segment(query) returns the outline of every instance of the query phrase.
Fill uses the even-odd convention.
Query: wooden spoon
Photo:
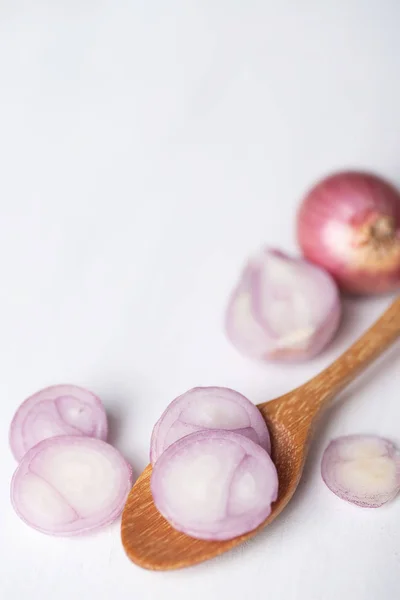
[[[302,473],[311,435],[316,417],[323,407],[400,336],[400,296],[392,304],[376,323],[353,345],[329,367],[307,383],[277,399],[258,405],[271,433],[272,445],[272,457],[276,465],[279,477],[279,496],[269,517],[257,529],[228,541],[214,542],[194,539],[173,529],[157,510],[153,502],[150,487],[151,465],[147,466],[132,488],[123,511],[121,530],[123,545],[128,556],[137,565],[150,570],[170,570],[194,565],[226,552],[252,537],[280,514],[294,494]]]

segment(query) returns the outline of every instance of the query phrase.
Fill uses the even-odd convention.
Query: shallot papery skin
[[[271,511],[271,505],[278,497],[278,478],[276,469],[268,453],[256,443],[242,435],[232,432],[217,430],[212,431],[208,430],[190,434],[169,446],[154,465],[151,477],[151,489],[155,505],[158,510],[175,529],[195,538],[207,540],[227,540],[253,530],[267,518]]]
[[[394,498],[400,490],[400,454],[389,440],[371,435],[350,435],[338,438],[332,441],[325,450],[321,465],[322,478],[330,490],[340,498],[356,505],[368,508],[377,508]]]
[[[197,431],[218,429],[223,430],[229,430],[244,435],[264,448],[269,453],[271,448],[269,432],[261,413],[253,403],[240,393],[229,388],[219,387],[196,387],[188,391],[172,401],[157,422],[152,432],[150,456],[152,465],[170,445],[184,436]]]
[[[9,441],[12,452],[17,460],[21,460],[27,451],[41,441],[48,438],[61,435],[83,435],[106,440],[108,431],[106,411],[100,399],[91,392],[83,388],[73,385],[56,385],[44,389],[34,394],[24,401],[18,409],[12,421],[9,434]]]
[[[310,359],[319,354],[334,337],[341,320],[341,303],[338,288],[332,277],[322,269],[303,259],[291,257],[277,250],[265,248],[248,261],[230,298],[225,316],[225,328],[229,340],[242,354],[252,358],[268,361],[293,361]]]
[[[372,294],[392,291],[400,287],[400,192],[388,182],[373,174],[353,171],[336,173],[323,179],[309,191],[300,205],[297,217],[297,235],[299,244],[305,257],[329,271],[343,290],[351,293],[362,294]]]
[[[31,527],[49,535],[62,536],[71,536],[91,531],[107,525],[116,519],[121,513],[132,484],[132,471],[130,466],[118,451],[106,442],[93,438],[82,436],[68,436],[64,435],[43,440],[26,453],[14,474],[11,485],[11,498],[14,509],[19,517]]]

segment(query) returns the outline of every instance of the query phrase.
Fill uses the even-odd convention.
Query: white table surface
[[[0,499],[0,596],[1,600],[94,598],[98,600],[159,599],[166,600],[273,599],[286,600],[395,600],[400,586],[400,499],[377,511],[363,511],[338,500],[321,482],[319,468],[322,451],[332,436],[358,432],[380,433],[400,443],[399,345],[341,396],[347,402],[334,408],[320,426],[299,491],[280,519],[250,543],[218,559],[181,572],[151,573],[129,563],[120,542],[119,522],[97,534],[77,539],[52,538],[30,529],[17,518],[9,503],[9,482],[15,466],[7,441],[9,423],[18,404],[28,395],[49,384],[68,382],[89,387],[103,398],[111,418],[111,440],[130,459],[137,474],[147,463],[151,427],[170,399],[194,385],[229,385],[257,402],[278,396],[313,376],[349,345],[388,305],[390,298],[347,301],[345,323],[334,344],[314,361],[296,366],[258,365],[243,358],[227,343],[221,325],[227,296],[246,257],[265,242],[295,254],[294,213],[298,200],[315,179],[334,169],[353,167],[372,168],[400,184],[400,4],[395,0],[245,0],[70,0],[26,2],[3,0],[0,5],[0,333],[0,428],[2,481]]]

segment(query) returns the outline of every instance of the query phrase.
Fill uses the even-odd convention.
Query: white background
[[[147,463],[151,427],[169,401],[193,385],[230,385],[257,402],[276,397],[310,378],[348,346],[388,305],[390,298],[347,300],[344,325],[334,344],[315,361],[290,367],[254,364],[238,355],[225,339],[221,324],[227,298],[245,258],[264,243],[295,253],[294,216],[299,199],[316,179],[336,168],[372,168],[400,184],[400,5],[397,0],[157,0],[69,0],[25,2],[2,0],[0,7],[0,454],[2,481],[0,489],[0,594],[1,600],[95,598],[99,600],[148,600],[153,594],[162,600],[272,598],[282,600],[395,599],[400,586],[400,499],[377,511],[364,511],[341,502],[320,482],[319,467],[322,452],[331,436],[356,432],[380,433],[400,443],[399,345],[342,396],[347,402],[334,408],[320,426],[301,486],[282,517],[250,543],[218,559],[181,572],[149,573],[130,563],[120,545],[119,522],[95,535],[78,539],[51,538],[26,527],[14,514],[9,501],[9,482],[15,466],[7,441],[9,423],[17,406],[28,395],[45,386],[65,382],[87,386],[102,397],[110,414],[111,440],[131,461],[137,474]]]

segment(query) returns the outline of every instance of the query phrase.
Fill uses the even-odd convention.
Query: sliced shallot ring
[[[321,466],[322,478],[332,492],[342,499],[362,507],[371,508],[377,508],[394,498],[400,490],[400,454],[390,441],[373,435],[350,435],[335,439],[329,444],[324,453]]]
[[[91,392],[83,388],[73,385],[57,385],[43,389],[26,399],[17,410],[10,427],[9,440],[12,452],[17,460],[21,460],[25,453],[39,442],[48,438],[61,435],[83,435],[104,440],[107,438],[107,419],[104,407],[100,399]]]
[[[340,324],[342,311],[338,288],[332,277],[321,268],[305,260],[291,257],[276,249],[264,248],[247,262],[230,297],[225,317],[225,328],[228,339],[243,354],[251,358],[269,361],[303,361],[317,356],[333,338]]]
[[[188,435],[168,447],[154,465],[151,478],[151,489],[155,505],[158,510],[175,529],[195,538],[210,540],[224,540],[231,539],[254,529],[268,517],[271,511],[271,504],[276,500],[278,492],[278,478],[276,469],[268,453],[256,443],[240,434],[221,430],[207,430]]]
[[[271,449],[270,438],[267,426],[260,412],[254,404],[244,396],[238,392],[229,388],[219,387],[195,387],[183,394],[170,403],[154,427],[151,439],[150,461],[153,465],[167,447],[184,436],[198,431],[215,429],[232,431],[244,435],[264,448],[269,453]]]
[[[17,515],[28,525],[44,533],[59,536],[72,536],[100,528],[114,521],[121,513],[132,484],[132,471],[130,465],[116,449],[104,441],[84,436],[59,436],[44,440],[32,448],[23,458],[13,476],[11,486],[11,500]]]

